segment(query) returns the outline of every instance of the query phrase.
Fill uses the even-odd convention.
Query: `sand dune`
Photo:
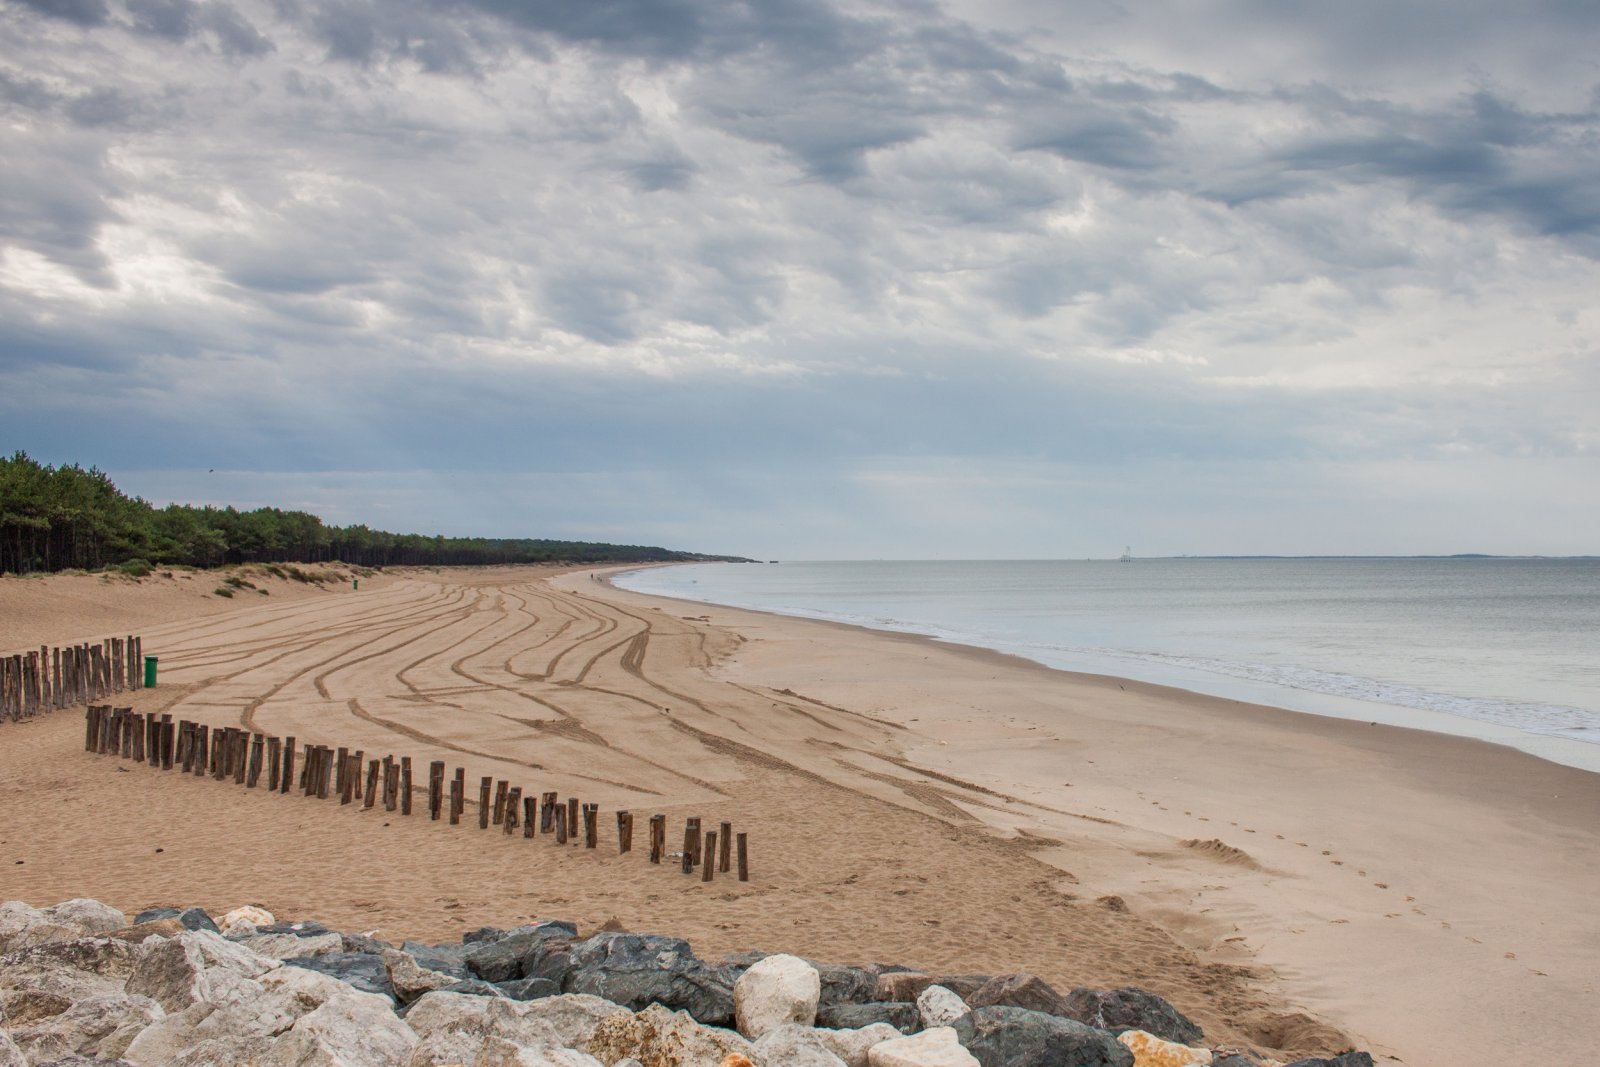
[[[89,603],[0,582],[8,636],[27,631],[19,646],[137,629],[161,660],[161,685],[122,702],[195,720],[464,767],[473,803],[480,775],[601,805],[600,849],[480,832],[472,806],[462,826],[180,777],[84,754],[76,714],[1,727],[0,893],[39,904],[84,894],[130,909],[166,903],[225,908],[247,901],[394,938],[450,938],[483,923],[508,926],[537,915],[681,934],[706,955],[755,947],[843,961],[881,960],[961,972],[1035,971],[1059,987],[1135,983],[1164,993],[1219,1041],[1321,1053],[1353,1041],[1419,1066],[1474,1061],[1490,1035],[1586,1017],[1595,1004],[1597,926],[1585,889],[1600,882],[1596,777],[1476,743],[1274,712],[1152,687],[1050,671],[1004,657],[905,637],[647,598],[574,574],[524,568],[375,575],[360,588],[281,589],[250,604],[189,602],[155,582],[103,586]],[[702,882],[615,848],[614,811],[668,815],[670,847],[691,814],[750,834],[753,879]]]

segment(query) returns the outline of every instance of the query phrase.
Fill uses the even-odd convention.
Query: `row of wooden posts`
[[[367,758],[363,751],[317,745],[231,727],[217,728],[152,712],[137,715],[132,708],[92,704],[86,711],[85,751],[146,763],[154,768],[233,782],[254,790],[266,775],[265,791],[325,799],[337,796],[341,806],[359,802],[368,810],[382,802],[385,812],[413,813],[413,770],[411,757]],[[479,829],[499,827],[504,835],[552,834],[556,845],[598,846],[599,806],[550,791],[539,795],[486,775],[480,779],[477,804]],[[703,832],[701,818],[687,818],[680,862],[684,875],[700,869],[701,881],[712,882],[715,870],[727,874],[736,861],[738,880],[749,881],[747,833],[734,833],[730,821]],[[460,825],[466,802],[465,768],[457,767],[448,781],[445,760],[431,761],[426,795],[429,818]],[[649,818],[649,863],[660,864],[666,855],[666,815],[656,814]],[[630,811],[616,811],[618,851],[632,852],[634,818]]]
[[[94,703],[109,693],[142,688],[142,638],[130,636],[59,648],[43,646],[36,650],[0,658],[0,721],[32,718],[45,712]]]

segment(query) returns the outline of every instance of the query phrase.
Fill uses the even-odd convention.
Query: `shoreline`
[[[1220,1040],[1328,1054],[1340,1038],[1414,1067],[1468,1062],[1492,1042],[1526,1038],[1547,1055],[1580,1054],[1582,1034],[1549,1037],[1548,1025],[1587,1017],[1600,976],[1590,945],[1600,934],[1586,890],[1600,875],[1600,786],[1594,776],[1485,743],[1257,707],[1109,677],[1075,675],[999,652],[903,634],[648,596],[587,580],[598,568],[398,572],[294,600],[271,598],[166,622],[161,634],[162,687],[118,702],[234,726],[246,713],[267,732],[451,762],[617,808],[729,819],[752,832],[754,878],[748,886],[718,881],[714,898],[671,874],[611,853],[562,852],[430,823],[236,790],[205,780],[151,782],[82,753],[82,719],[70,713],[0,729],[10,754],[0,787],[26,797],[76,784],[73,804],[0,806],[0,862],[15,895],[41,905],[83,894],[130,907],[265,903],[271,911],[429,939],[546,914],[684,936],[708,954],[760,948],[846,962],[889,960],[924,967],[1036,972],[1056,986],[1138,984],[1165,995]],[[117,588],[78,629],[112,628],[121,608],[144,610],[137,587]]]
[[[1591,742],[1554,734],[1542,734],[1434,709],[1395,704],[1218,673],[1216,683],[1200,668],[1145,665],[1149,670],[1130,673],[1059,665],[1015,649],[979,643],[965,636],[946,636],[910,625],[900,628],[823,614],[791,613],[763,607],[728,604],[614,585],[613,579],[630,573],[688,564],[664,563],[621,566],[606,572],[605,581],[621,591],[694,605],[724,607],[756,614],[807,621],[882,634],[910,636],[950,648],[964,648],[1001,655],[1073,677],[1097,678],[1155,686],[1191,695],[1273,709],[1278,712],[1365,723],[1375,722],[1388,726],[1477,741],[1509,749],[1562,766],[1600,775],[1600,740]],[[1130,657],[1129,667],[1146,662]]]

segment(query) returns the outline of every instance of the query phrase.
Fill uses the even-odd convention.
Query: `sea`
[[[959,561],[856,561],[685,564],[626,572],[615,584],[644,593],[910,633],[1015,654],[1054,668],[1134,679],[1292,710],[1477,737],[1600,774],[1600,559],[1364,558],[1134,558],[1129,560]]]

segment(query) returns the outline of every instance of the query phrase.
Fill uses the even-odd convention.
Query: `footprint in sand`
[[[1373,882],[1374,886],[1380,889],[1385,889],[1385,890],[1389,888],[1388,884],[1379,882]]]

